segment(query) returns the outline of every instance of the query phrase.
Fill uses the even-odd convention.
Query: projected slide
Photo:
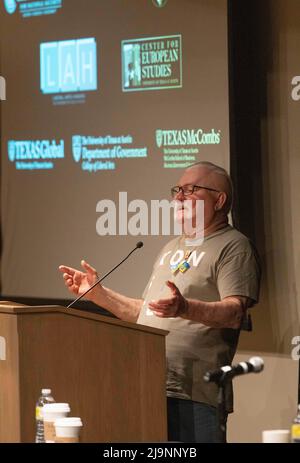
[[[0,0],[1,54],[1,73],[6,79],[6,101],[1,102],[1,217],[2,239],[1,276],[2,294],[8,297],[69,298],[56,267],[63,263],[77,268],[83,258],[95,266],[101,275],[118,261],[142,238],[145,245],[134,258],[112,275],[106,285],[132,296],[140,296],[146,283],[157,253],[169,237],[145,235],[100,235],[97,223],[100,213],[98,202],[106,199],[114,202],[118,211],[120,193],[126,192],[128,200],[127,219],[131,218],[136,200],[150,201],[170,198],[170,188],[176,184],[184,168],[199,160],[208,160],[229,168],[227,13],[226,0],[109,0],[46,0],[42,1]]]

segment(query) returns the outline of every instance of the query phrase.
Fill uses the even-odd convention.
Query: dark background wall
[[[300,175],[299,134],[297,129],[300,113],[300,104],[291,99],[291,78],[300,71],[299,51],[300,45],[300,15],[297,0],[243,1],[229,1],[230,34],[231,168],[237,193],[234,211],[234,220],[238,228],[254,240],[262,257],[263,271],[261,302],[253,312],[254,330],[251,336],[243,335],[241,342],[242,348],[290,354],[292,337],[299,334],[300,299],[299,292],[300,288],[299,245],[300,219],[298,201],[300,196],[299,181]]]
[[[234,0],[229,2],[230,98],[231,155],[231,169],[237,193],[233,216],[236,226],[255,241],[262,260],[263,273],[260,303],[252,310],[253,332],[242,332],[236,362],[246,360],[253,355],[263,356],[265,363],[264,373],[235,380],[235,413],[229,420],[229,442],[261,442],[262,429],[288,429],[295,415],[299,393],[299,374],[297,357],[300,331],[300,213],[299,209],[300,187],[300,136],[299,132],[300,102],[292,98],[292,91],[297,94],[292,83],[293,77],[300,75],[300,15],[299,2],[295,0],[282,0],[244,1]]]

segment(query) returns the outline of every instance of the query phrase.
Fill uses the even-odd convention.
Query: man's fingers
[[[162,306],[171,306],[175,304],[177,300],[177,296],[172,296],[174,297],[157,300],[154,300],[150,301],[150,305],[152,303],[158,304]]]
[[[153,301],[149,302],[149,305],[154,305],[164,308],[172,307],[174,304],[174,302],[166,302],[156,301]]]
[[[156,317],[165,318],[170,318],[170,315],[163,312],[153,311],[154,315],[158,316]]]
[[[70,267],[62,265],[59,266],[59,271],[63,273],[66,273],[72,276],[73,276],[76,271],[77,270]]]
[[[167,309],[171,308],[173,306],[171,305],[165,305],[159,304],[156,302],[152,302],[151,304],[151,302],[148,304],[150,308],[155,310],[164,311]]]
[[[71,278],[76,279],[76,281],[84,275],[81,271],[67,266],[62,265],[60,266],[59,267],[59,271],[63,273],[63,277],[66,281],[68,279],[66,278]],[[83,260],[82,259],[81,264],[85,271],[94,275],[97,275],[96,269],[95,269],[85,261]]]
[[[79,286],[74,284],[70,284],[72,285],[68,286],[68,290],[72,293],[74,294],[78,294],[79,290]]]
[[[177,287],[172,281],[168,280],[167,282],[166,280],[166,284],[170,289],[174,295],[179,295],[181,294],[178,288]]]
[[[97,272],[95,268],[94,268],[90,265],[84,260],[81,261],[81,266],[88,272],[95,274],[97,274]]]
[[[74,294],[78,294],[82,280],[82,277],[83,273],[77,270],[66,266],[62,265],[60,266],[59,267],[59,271],[63,272],[63,276],[65,284],[68,290],[69,291]]]
[[[150,301],[148,305],[151,309],[156,310],[162,310],[162,309],[157,303],[153,302],[151,303]]]
[[[73,283],[78,286],[80,286],[82,280],[82,276],[81,272],[77,272],[79,271],[75,272],[74,276],[73,277]]]
[[[151,307],[149,303],[149,308],[152,310],[153,314],[159,317],[164,318],[169,318],[174,316],[172,309],[166,310],[155,306]]]

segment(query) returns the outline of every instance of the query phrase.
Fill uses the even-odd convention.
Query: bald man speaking
[[[232,363],[237,346],[241,324],[247,309],[259,301],[260,265],[256,251],[250,240],[227,223],[233,199],[232,183],[228,174],[223,168],[208,162],[199,162],[186,169],[176,186],[171,189],[172,196],[179,206],[176,213],[178,221],[184,221],[185,200],[190,200],[193,221],[196,215],[197,200],[204,200],[203,239],[199,240],[192,228],[190,234],[184,226],[184,233],[171,241],[164,247],[155,262],[152,274],[141,299],[134,299],[124,296],[99,284],[88,294],[89,300],[110,311],[120,319],[168,330],[166,341],[167,369],[167,383],[168,437],[170,441],[217,443],[219,439],[217,416],[218,391],[217,384],[204,382],[203,377],[206,372]],[[96,281],[98,272],[86,262],[82,261],[83,271],[60,265],[67,288],[75,295],[80,295]],[[232,385],[228,382],[225,394],[226,415],[233,411]],[[182,256],[182,260],[174,266],[174,255]]]

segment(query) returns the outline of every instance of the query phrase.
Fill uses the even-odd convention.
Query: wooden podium
[[[70,416],[80,416],[83,422],[81,442],[154,442],[167,441],[166,399],[165,384],[165,331],[121,321],[116,319],[75,309],[53,306],[32,307],[6,302],[0,302],[0,442],[35,442],[35,404],[43,388],[51,388],[56,402],[66,402],[70,404],[71,410]]]

